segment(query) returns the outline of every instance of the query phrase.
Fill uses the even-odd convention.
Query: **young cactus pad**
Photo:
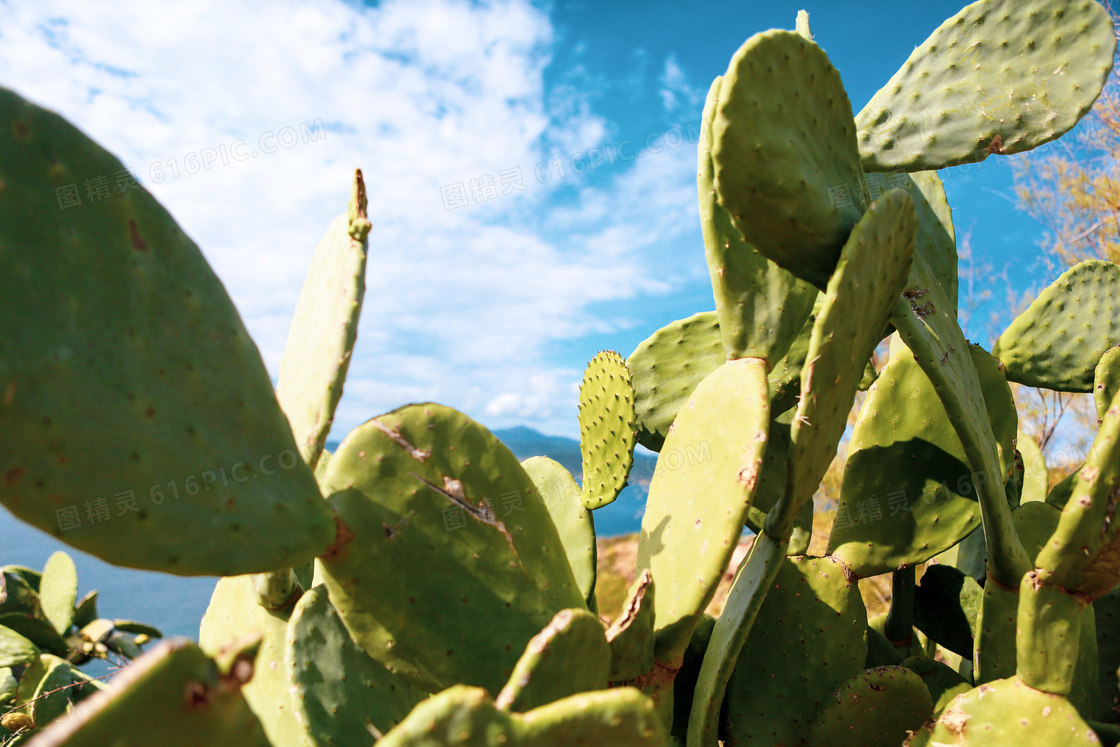
[[[541,456],[527,459],[520,464],[532,480],[547,509],[557,529],[576,580],[589,605],[593,601],[597,574],[597,547],[593,513],[583,505],[580,496],[580,487],[575,479],[565,467],[554,460]]]
[[[85,178],[126,173],[121,162],[57,115],[0,88],[0,276],[4,277],[4,301],[0,306],[0,502],[18,517],[68,543],[114,564],[186,575],[227,575],[270,570],[307,561],[328,548],[334,532],[329,509],[301,458],[259,353],[223,287],[195,245],[148,192],[137,186],[109,199],[60,211],[56,191]]]
[[[588,364],[580,390],[579,420],[583,475],[580,497],[586,509],[596,509],[612,503],[625,486],[632,466],[637,432],[634,390],[629,369],[619,354],[612,351],[605,351],[600,353]]]
[[[362,174],[360,170],[354,173],[349,215],[340,215],[331,223],[326,235],[317,245],[289,332],[279,373],[277,395],[291,424],[304,461],[314,470],[323,450],[342,391],[356,338],[364,294],[370,223],[366,216],[367,202]]]

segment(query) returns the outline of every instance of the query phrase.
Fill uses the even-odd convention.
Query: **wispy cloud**
[[[695,276],[695,263],[680,261],[678,240],[694,222],[694,144],[668,148],[616,165],[593,187],[571,174],[543,176],[538,165],[583,154],[608,144],[610,126],[575,89],[545,90],[543,79],[554,40],[548,15],[526,2],[389,1],[371,9],[341,2],[252,4],[208,2],[159,6],[137,1],[106,4],[74,3],[0,4],[0,84],[63,114],[123,160],[198,242],[232,295],[274,374],[314,244],[348,199],[350,170],[359,165],[366,175],[373,224],[366,309],[335,434],[394,406],[417,400],[439,400],[495,425],[526,422],[551,431],[574,432],[579,367],[548,360],[550,344],[624,328],[636,320],[600,318],[595,305],[614,299],[661,295]],[[663,85],[684,96],[689,90],[685,74],[667,64]],[[524,188],[502,193],[500,173],[516,170]],[[449,210],[446,187],[459,184],[468,203]],[[239,141],[243,161],[225,156]],[[484,176],[494,180],[493,189],[478,189]]]

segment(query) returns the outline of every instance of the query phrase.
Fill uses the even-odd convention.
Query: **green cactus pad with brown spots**
[[[747,358],[727,362],[703,380],[682,408],[663,446],[666,452],[678,451],[683,457],[678,461],[659,460],[652,479],[638,544],[637,569],[650,569],[657,585],[654,616],[657,635],[657,660],[671,667],[678,666],[700,614],[709,603],[739,541],[748,508],[753,500],[767,443],[769,408],[765,361]]]
[[[292,611],[285,638],[284,666],[279,670],[295,696],[291,698],[298,722],[311,745],[318,747],[341,744],[365,744],[374,730],[384,734],[405,718],[414,706],[427,698],[428,694],[392,674],[355,644],[330,602],[326,586],[318,586],[306,592]]]
[[[625,486],[632,466],[638,426],[635,409],[635,394],[630,372],[625,362],[617,352],[605,351],[597,354],[587,366],[580,390],[579,407],[580,443],[582,458],[582,485],[580,498],[587,510],[596,509],[612,503]]]
[[[883,666],[865,670],[844,683],[825,699],[822,707],[812,721],[809,744],[833,747],[865,747],[869,745],[901,744],[910,732],[917,731],[933,713],[933,704],[930,693],[921,677],[910,669],[902,666]]]
[[[607,689],[611,667],[611,651],[601,621],[585,609],[561,610],[544,629],[530,640],[507,683],[494,701],[500,709],[512,712],[524,712],[579,693]]]
[[[1013,677],[983,684],[958,697],[944,709],[937,721],[926,725],[911,744],[956,746],[961,747],[1022,747],[1026,745],[1062,745],[1066,747],[1099,747],[1100,742],[1092,730],[1066,698],[1032,689]]]
[[[1079,472],[1073,491],[1063,510],[1056,530],[1038,556],[1037,565],[1041,582],[1059,586],[1090,601],[1111,591],[1120,581],[1120,522],[1116,519],[1120,504],[1120,394],[1113,400],[1105,414],[1084,465]]]
[[[738,662],[728,684],[722,719],[722,737],[725,745],[765,745],[797,744],[809,737],[814,715],[843,683],[863,670],[867,649],[867,623],[866,612],[855,580],[849,577],[843,564],[831,558],[796,557],[784,560],[766,596],[738,658]]]
[[[585,605],[557,530],[532,480],[505,446],[482,426],[448,407],[427,403],[406,406],[373,419],[351,432],[332,456],[324,481],[339,528],[335,545],[321,557],[319,569],[336,609],[357,643],[391,671],[425,689],[459,682],[482,686],[496,694],[505,685],[527,643],[561,610]]]
[[[927,170],[979,161],[991,154],[1012,154],[1026,151],[1062,136],[1089,111],[1109,76],[1116,43],[1107,11],[1091,0],[982,0],[969,5],[944,23],[912,53],[903,65],[856,117],[861,158],[865,171]]]
[[[716,198],[744,239],[769,259],[796,276],[822,289],[826,286],[848,236],[867,206],[859,187],[862,177],[851,106],[838,73],[820,47],[791,31],[771,30],[751,36],[735,54],[721,83],[712,128],[712,158]]]
[[[119,161],[62,118],[0,88],[0,276],[4,277],[4,300],[0,307],[0,502],[22,520],[112,564],[185,575],[224,575],[269,571],[306,562],[329,547],[334,532],[330,512],[298,450],[259,353],[224,288],[196,246],[155,199],[135,182]],[[122,184],[106,197],[77,204],[79,183],[102,178]]]
[[[993,346],[993,355],[1004,363],[1008,380],[1027,385],[1071,392],[1093,392],[1095,370],[1105,352],[1120,343],[1120,266],[1102,260],[1086,260],[1069,269],[1039,295],[1024,312],[1011,323]]]
[[[289,420],[303,459],[314,469],[323,450],[343,388],[355,343],[365,290],[365,279],[370,223],[366,217],[367,204],[362,173],[357,169],[353,179],[350,215],[340,215],[331,223],[324,238],[317,244],[289,331],[278,378],[277,396]]]
[[[458,747],[552,747],[557,744],[572,747],[667,747],[667,736],[650,699],[633,688],[621,688],[575,695],[522,714],[510,714],[498,709],[485,690],[456,684],[422,703],[397,727],[378,742],[379,747],[445,747],[452,744]]]
[[[810,313],[818,293],[815,288],[763,256],[745,240],[726,211],[718,202],[713,182],[714,172],[710,150],[711,138],[701,139],[698,151],[698,187],[700,215],[708,266],[724,345],[728,358],[755,357],[765,359],[771,367],[785,355]],[[706,132],[712,132],[722,78],[717,78],[711,86],[703,114]]]
[[[167,747],[196,747],[200,745],[237,745],[241,747],[269,747],[270,743],[242,693],[243,685],[254,675],[254,647],[250,646],[225,652],[215,662],[187,639],[175,639],[161,644],[135,661],[113,679],[109,687],[86,699],[68,717],[59,719],[37,734],[35,744],[44,747],[87,747],[160,745]]]

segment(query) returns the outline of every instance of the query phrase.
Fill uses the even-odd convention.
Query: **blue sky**
[[[524,424],[552,434],[576,436],[576,397],[583,366],[600,348],[628,355],[643,338],[674,319],[713,308],[696,212],[695,135],[707,86],[751,33],[793,25],[798,8],[808,9],[816,38],[841,73],[857,112],[938,24],[961,8],[953,2],[741,2],[683,6],[665,2],[387,2],[369,6],[333,1],[144,3],[0,2],[0,84],[59,112],[121,158],[198,243],[232,295],[274,376],[312,248],[348,200],[350,170],[359,165],[367,176],[373,221],[366,302],[358,343],[332,437],[407,401],[435,400],[460,409],[493,428]],[[967,331],[984,342],[988,314],[1004,314],[1002,269],[1015,290],[1049,283],[1058,273],[1041,265],[1041,226],[1014,207],[1009,164],[995,160],[943,172],[959,237],[970,231],[976,257],[992,266],[997,299],[975,313]]]

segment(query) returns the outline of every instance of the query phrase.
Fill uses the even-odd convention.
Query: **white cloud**
[[[542,73],[549,62],[553,33],[548,16],[526,2],[391,1],[370,9],[340,2],[150,4],[133,0],[108,4],[60,2],[0,4],[0,84],[64,115],[129,165],[202,248],[234,299],[274,374],[313,246],[348,199],[350,170],[359,165],[366,176],[373,225],[365,311],[335,435],[380,412],[413,400],[441,401],[479,417],[526,421],[548,430],[575,432],[575,397],[570,388],[582,372],[547,362],[549,343],[624,328],[635,320],[599,318],[594,306],[613,299],[662,294],[695,275],[695,261],[683,261],[665,246],[694,221],[694,144],[618,165],[611,186],[592,189],[569,177],[540,184],[533,170],[539,162],[604,145],[609,127],[574,90],[545,92]],[[486,174],[496,177],[494,199],[447,211],[440,188]],[[520,167],[525,189],[502,195],[498,172]],[[327,136],[298,138],[290,148],[272,146],[284,129]],[[559,208],[552,195],[575,186],[578,195],[571,207]],[[662,80],[677,91],[690,90],[678,70]],[[239,140],[250,157],[240,161],[228,155]],[[209,158],[209,168],[187,173]]]
[[[702,100],[698,92],[689,85],[687,77],[677,61],[674,55],[669,55],[666,59],[660,81],[662,87],[659,92],[665,110],[671,112],[676,110],[680,107],[693,107]]]

